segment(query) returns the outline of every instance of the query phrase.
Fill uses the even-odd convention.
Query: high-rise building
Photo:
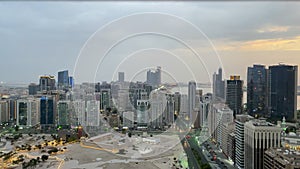
[[[150,85],[155,88],[159,87],[159,86],[161,83],[161,68],[159,65],[156,70],[152,71],[154,70],[151,70],[147,71],[147,79],[146,83]]]
[[[31,83],[31,85],[30,83],[28,87],[29,95],[33,95],[38,94],[36,93],[40,90],[40,86],[34,83]]]
[[[87,108],[86,117],[86,126],[99,126],[100,124],[100,113],[99,109],[100,105],[100,102],[95,100],[88,100],[86,104],[86,110]]]
[[[124,82],[125,80],[125,73],[123,72],[118,72],[118,82]]]
[[[244,81],[240,80],[240,76],[230,76],[230,80],[227,80],[226,87],[227,87],[226,92],[226,102],[231,110],[233,110],[234,116],[234,118],[236,114],[241,114],[242,112],[242,108],[243,90],[243,82]]]
[[[163,128],[163,113],[166,107],[166,98],[165,93],[159,90],[153,90],[155,91],[151,92],[150,99],[149,98],[150,106],[150,118],[149,116],[150,126],[152,128]]]
[[[232,129],[229,129],[228,123],[232,123],[233,121],[233,111],[230,109],[224,104],[223,105],[223,106],[218,109],[217,115],[219,120],[217,125],[216,132],[217,133],[216,138],[218,145],[219,145],[222,147],[223,145],[226,150],[225,144],[226,145],[228,144],[222,142],[222,135],[226,135],[226,136],[231,132],[233,131],[233,126]],[[227,128],[224,132],[222,124],[223,125],[226,125],[226,129]],[[227,138],[226,137],[226,141],[227,143]],[[228,132],[227,130],[228,128]]]
[[[137,125],[141,127],[145,127],[149,125],[149,110],[150,106],[148,96],[146,92],[142,92],[141,94],[141,98],[137,100]]]
[[[240,169],[244,169],[245,167],[245,150],[244,133],[244,127],[245,123],[253,119],[253,117],[248,115],[246,115],[240,114],[242,115],[237,115],[235,121],[235,164],[236,168]]]
[[[225,99],[225,83],[223,79],[222,78],[222,69],[220,68],[219,67],[218,74],[216,73],[213,74],[213,95],[214,97],[218,97],[224,99]]]
[[[50,75],[43,75],[45,76],[40,76],[39,87],[40,85],[40,91],[44,91],[55,90],[55,77]]]
[[[73,81],[75,81],[73,77],[71,76],[69,76],[69,86],[70,88],[74,88],[75,82]]]
[[[181,104],[181,94],[179,92],[175,92],[174,97],[174,107],[175,111],[174,109],[176,115],[178,116],[180,112],[181,106],[180,108]]]
[[[200,118],[200,124],[201,128],[205,127],[207,125],[209,112],[211,111],[212,100],[212,96],[208,94],[205,94],[200,100],[200,107],[199,112],[200,110],[199,114]]]
[[[16,124],[22,126],[33,126],[37,124],[38,124],[39,120],[39,100],[33,99],[19,99],[21,100],[17,100],[17,115]]]
[[[100,109],[102,110],[106,110],[107,108],[111,108],[111,90],[109,89],[101,89],[100,92]]]
[[[174,95],[172,94],[167,93],[166,96],[166,105],[165,110],[163,114],[163,121],[165,124],[166,125],[170,125],[174,123]]]
[[[58,79],[57,86],[58,84],[58,89],[65,89],[69,87],[69,77],[68,70],[66,70],[58,72]]]
[[[76,120],[78,124],[78,125],[85,126],[86,126],[86,116],[85,105],[85,101],[81,100],[76,100],[71,103],[73,103],[75,115],[77,116],[77,120]]]
[[[1,100],[0,103],[0,123],[7,122],[9,121],[9,101],[7,100]]]
[[[264,153],[269,147],[278,148],[281,146],[280,140],[281,142],[281,133],[282,129],[281,128],[270,123],[262,119],[257,119],[246,122],[244,127],[245,147],[245,169],[262,169],[264,164]]]
[[[60,102],[59,100],[57,104],[58,120],[58,125],[63,127],[65,128],[69,128],[71,124],[70,109],[70,101],[66,100],[60,100]]]
[[[196,117],[193,117],[193,114],[196,102],[196,82],[194,81],[190,81],[188,84],[188,113],[191,125],[192,123],[193,125],[193,121],[194,121]]]
[[[221,129],[221,142],[220,146],[224,154],[226,154],[227,157],[229,157],[229,154],[233,152],[231,152],[232,149],[230,148],[234,145],[229,145],[229,141],[231,141],[230,138],[230,134],[232,134],[233,133],[235,128],[235,123],[233,122],[229,122],[231,123],[220,123]]]
[[[42,96],[40,100],[40,122],[42,129],[47,129],[49,127],[54,127],[55,123],[55,118],[56,114],[55,110],[55,101],[54,97],[50,96]]]
[[[247,108],[248,114],[254,117],[257,116],[261,116],[265,117],[267,116],[268,108],[268,83],[267,79],[268,72],[264,65],[253,65],[253,67],[248,67],[247,78]]]
[[[297,114],[296,116],[297,108],[297,86],[298,70],[298,66],[285,65],[279,64],[281,65],[270,66],[269,69],[269,103],[271,118],[274,120],[280,120],[284,117],[289,121],[296,120]]]

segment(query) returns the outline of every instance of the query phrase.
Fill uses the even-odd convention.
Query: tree
[[[41,160],[42,158],[42,161],[48,160],[48,155],[42,155]]]

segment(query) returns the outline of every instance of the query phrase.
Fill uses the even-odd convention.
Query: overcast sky
[[[193,79],[200,82],[207,82],[211,79],[211,75],[219,66],[223,66],[226,78],[233,74],[241,75],[245,80],[247,67],[259,63],[267,65],[277,64],[281,62],[296,65],[300,65],[300,3],[296,2],[162,2],[136,2],[0,2],[0,81],[8,83],[21,83],[38,82],[39,75],[48,74],[57,75],[57,71],[67,69],[74,75],[77,82],[90,81],[110,81],[116,78],[116,72],[121,71],[125,72],[127,80],[142,80],[148,69],[157,66],[161,66],[163,71],[163,80],[173,82],[185,82]]]

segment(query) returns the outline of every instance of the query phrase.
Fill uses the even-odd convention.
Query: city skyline
[[[138,13],[162,13],[177,16],[190,22],[199,28],[213,43],[220,57],[225,78],[232,74],[238,74],[245,81],[248,66],[259,63],[267,66],[282,63],[299,65],[300,61],[296,58],[299,52],[299,26],[297,20],[299,3],[293,2],[234,2],[230,3],[222,2],[172,2],[172,4],[168,2],[123,2],[119,4],[111,2],[63,2],[59,3],[51,2],[23,2],[17,3],[1,2],[1,28],[0,33],[3,38],[0,42],[2,48],[0,52],[1,58],[6,61],[1,63],[1,71],[10,70],[10,74],[3,74],[0,81],[8,83],[25,83],[36,82],[36,77],[45,74],[55,74],[60,70],[69,70],[72,76],[78,54],[88,38],[102,26],[121,17]],[[170,54],[160,51],[147,51],[138,56],[153,65],[160,66],[172,74],[179,74],[176,70],[166,66],[172,63],[176,66],[181,64],[175,61],[170,62]],[[202,78],[204,83],[211,80],[212,74],[220,65],[208,65],[208,76],[204,68],[200,70],[197,79]],[[128,72],[126,77],[130,78],[142,68],[135,65],[136,69],[130,68],[134,62],[129,62],[120,71]],[[112,80],[113,69],[110,73],[97,77],[96,81],[108,81]],[[202,44],[203,39],[196,39],[190,34],[184,32],[183,37],[196,43]],[[161,42],[160,46],[173,52],[182,48],[173,44],[166,46]],[[193,47],[203,56],[210,53],[211,49],[208,51],[200,45]],[[125,50],[121,49],[114,54],[121,58],[107,62],[118,62],[128,55],[128,51],[123,55],[119,54]],[[190,76],[178,75],[177,79],[181,82],[187,82],[195,79]],[[157,42],[154,37],[144,37],[136,40],[142,41]],[[183,59],[187,59],[189,54],[183,51],[176,53]],[[154,54],[160,63],[150,61]],[[78,83],[85,82],[85,80],[74,76]],[[188,63],[193,72],[199,72],[193,66]],[[124,44],[131,48],[135,41]],[[167,74],[163,72],[162,79],[166,79]],[[124,31],[131,30],[125,24]],[[211,47],[206,41],[204,47]],[[279,18],[284,13],[285,19]],[[40,10],[46,6],[48,10]],[[20,13],[28,14],[21,17]],[[141,67],[150,66],[141,64]],[[141,25],[135,25],[138,29]],[[120,10],[121,4],[124,9]],[[257,11],[253,14],[252,9]],[[142,48],[147,46],[141,44]],[[93,74],[88,72],[84,74]]]

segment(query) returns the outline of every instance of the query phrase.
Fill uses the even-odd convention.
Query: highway
[[[181,141],[182,145],[184,150],[187,155],[188,159],[189,169],[200,169],[200,167],[195,156],[194,155],[188,142],[186,138],[183,138]]]

